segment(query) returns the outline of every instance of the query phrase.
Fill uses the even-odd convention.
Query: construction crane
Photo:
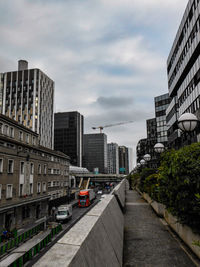
[[[92,127],[93,130],[100,129],[100,133],[102,133],[102,131],[104,128],[116,126],[130,123],[133,123],[135,121],[125,121],[127,122],[123,122],[112,124],[110,124],[103,126]]]

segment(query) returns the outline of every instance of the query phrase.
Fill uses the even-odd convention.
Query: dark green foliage
[[[172,150],[164,153],[159,171],[159,194],[158,198],[171,212],[179,218],[181,222],[186,224],[192,227],[193,229],[198,230],[200,222],[200,143],[196,143],[189,146],[186,146],[179,150],[178,151]]]
[[[151,198],[161,203],[165,204],[168,209],[173,215],[177,216],[180,222],[189,226],[195,231],[200,232],[200,162],[200,143],[196,143],[189,146],[186,146],[177,151],[173,150],[167,151],[162,154],[161,165],[156,174],[154,170],[145,168],[138,175],[140,176],[139,185],[140,190],[149,194]]]
[[[140,173],[140,177],[139,186],[138,186],[141,192],[142,191],[143,193],[144,189],[144,184],[147,177],[155,173],[155,169],[147,168],[143,168]]]

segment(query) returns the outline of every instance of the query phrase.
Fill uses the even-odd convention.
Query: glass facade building
[[[177,126],[174,121],[178,119],[183,113],[187,112],[195,114],[199,120],[200,118],[200,45],[200,0],[189,0],[182,19],[174,41],[168,57],[167,64],[168,82],[169,96],[173,99],[173,103],[167,111],[168,122],[170,123],[170,128],[168,132],[169,138],[172,143],[176,144],[180,135],[177,131]],[[191,141],[200,141],[200,130],[198,129],[194,133]],[[184,139],[180,142],[184,145]]]
[[[118,144],[114,143],[111,143],[107,145],[108,157],[108,171],[106,171],[110,174],[119,174],[119,159]]]
[[[128,174],[129,172],[129,152],[127,147],[125,146],[119,146],[119,173],[122,174]]]
[[[94,172],[94,170],[99,173],[107,173],[107,166],[108,162],[107,157],[107,135],[103,133],[98,133],[100,134],[84,134],[84,139],[83,137],[84,143],[84,158],[83,163],[85,168],[86,167],[89,171]]]
[[[58,151],[60,151],[64,153],[70,157],[70,163],[75,166],[82,167],[83,149],[83,138],[84,120],[83,116],[78,112],[76,111],[72,111],[74,112],[63,112],[55,113],[54,116],[55,125],[54,126],[54,149]]]
[[[170,98],[168,93],[156,97],[154,98],[155,108],[156,125],[157,129],[156,128],[157,136],[157,143],[163,143],[164,145],[166,144],[168,140],[167,135],[166,116],[166,110],[169,105],[170,101]]]

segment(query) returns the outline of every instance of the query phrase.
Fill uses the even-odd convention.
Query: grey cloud
[[[114,108],[119,108],[124,107],[122,108],[130,107],[133,103],[133,98],[127,97],[122,97],[124,96],[118,97],[113,96],[109,97],[101,97],[103,96],[99,97],[98,98],[96,102],[96,103],[105,108],[109,108],[107,109]]]

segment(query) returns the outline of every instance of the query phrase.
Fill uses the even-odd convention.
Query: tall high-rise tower
[[[72,111],[74,112],[63,112],[55,113],[55,117],[54,142],[54,149],[62,152],[66,154],[70,157],[70,163],[73,165],[77,166],[82,167],[83,141],[83,123],[84,119],[82,115],[78,112],[76,111]]]
[[[115,174],[119,174],[119,157],[118,144],[114,143],[110,143],[107,145],[108,157],[108,173]]]
[[[3,73],[2,98],[2,104],[0,103],[0,112],[9,117],[17,121],[32,130],[39,134],[40,141],[40,145],[49,148],[53,149],[54,143],[54,82],[45,74],[41,70],[37,69],[28,69],[28,62],[24,60],[20,60],[18,63],[18,71],[9,72]],[[0,100],[1,102],[1,87],[0,89]]]
[[[103,133],[98,133],[100,134],[85,134],[84,137],[84,167],[86,167],[90,172],[96,171],[100,173],[107,173],[107,163],[108,165],[107,158],[107,135]]]

